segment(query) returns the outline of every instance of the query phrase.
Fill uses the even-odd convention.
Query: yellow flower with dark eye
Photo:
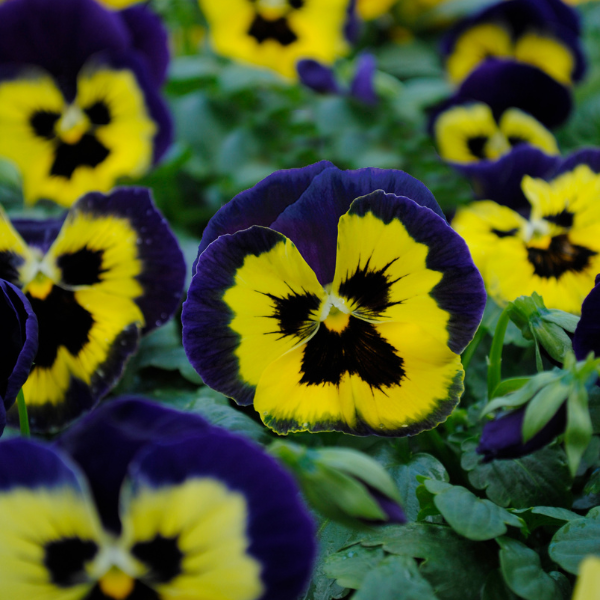
[[[550,155],[557,155],[559,151],[554,137],[537,119],[517,108],[510,108],[504,111],[497,123],[491,108],[486,104],[479,102],[455,105],[441,112],[434,121],[433,129],[440,156],[445,160],[458,163],[471,163],[483,160],[495,160],[509,152],[513,147],[525,143],[538,148]]]
[[[348,51],[348,45],[344,37],[344,28],[349,0],[219,0],[198,0],[209,24],[212,44],[217,52],[232,58],[272,69],[289,78],[296,78],[296,62],[302,59],[312,59],[329,64]]]
[[[368,169],[345,172],[322,164],[274,174],[224,207],[207,226],[182,316],[184,347],[190,361],[206,383],[244,405],[253,402],[264,423],[281,434],[297,431],[342,431],[357,435],[406,436],[434,427],[448,416],[460,398],[464,373],[459,356],[477,328],[485,300],[483,284],[462,239],[451,230],[429,190],[403,172]]]
[[[443,43],[443,52],[446,57],[446,66],[450,80],[458,85],[483,62],[490,58],[507,59],[529,64],[541,69],[563,85],[569,85],[582,78],[585,68],[585,59],[578,39],[579,27],[577,13],[560,3],[539,3],[534,0],[506,0],[487,7],[457,25],[446,37]]]
[[[140,177],[164,153],[170,141],[171,123],[166,107],[158,92],[168,61],[165,32],[158,18],[145,7],[134,7],[123,13],[108,11],[93,0],[59,0],[39,3],[32,0],[12,0],[0,6],[0,37],[6,41],[0,49],[0,156],[15,164],[22,176],[25,201],[30,204],[46,198],[67,207],[88,191],[109,191],[120,177]],[[72,40],[64,35],[64,27],[76,27]]]
[[[32,428],[39,431],[56,430],[91,408],[106,394],[119,378],[126,360],[136,349],[140,334],[164,323],[177,307],[183,287],[185,265],[176,240],[151,200],[148,191],[140,188],[121,188],[106,196],[98,193],[86,195],[73,206],[64,220],[16,220],[12,223],[0,211],[0,276],[21,287],[29,300],[39,323],[39,344],[34,366],[23,388]],[[9,424],[18,424],[16,407],[8,413]]]
[[[580,314],[582,301],[593,287],[596,274],[600,272],[600,176],[585,164],[580,164],[571,170],[563,172],[550,181],[525,176],[522,181],[522,189],[531,206],[531,213],[528,219],[513,210],[490,201],[477,202],[458,210],[452,225],[467,241],[475,263],[481,272],[489,295],[501,305],[522,295],[530,296],[534,291],[542,296],[547,307],[559,309],[576,314]]]

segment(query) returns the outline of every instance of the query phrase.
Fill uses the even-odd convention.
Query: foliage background
[[[479,414],[486,401],[486,358],[500,309],[490,304],[484,318],[481,342],[470,359],[466,382],[467,390],[459,408],[439,429],[408,439],[355,438],[341,434],[295,434],[287,438],[308,447],[347,446],[369,454],[387,469],[398,486],[410,524],[360,531],[319,517],[320,558],[305,600],[353,599],[488,600],[556,600],[570,598],[579,560],[587,553],[600,554],[600,438],[595,435],[575,478],[571,479],[560,442],[524,458],[482,465],[474,451],[481,429]],[[367,25],[354,55],[335,66],[342,79],[350,80],[358,52],[369,48],[378,58],[376,85],[381,101],[372,107],[347,97],[318,95],[268,72],[233,63],[213,54],[207,45],[203,18],[194,0],[153,0],[151,4],[169,26],[174,55],[166,91],[176,124],[176,143],[158,168],[136,184],[150,187],[159,206],[177,233],[190,267],[205,224],[221,205],[277,169],[303,166],[326,158],[341,168],[377,167],[403,169],[428,185],[447,214],[472,198],[469,183],[440,161],[426,130],[427,109],[450,93],[437,48],[441,31],[430,27],[431,13],[408,29],[399,14]],[[262,426],[252,408],[238,407],[205,386],[189,364],[182,349],[180,323],[178,318],[146,337],[114,393],[138,393],[205,416],[211,421],[265,444],[276,438]],[[575,112],[557,135],[563,153],[600,142],[600,4],[582,6],[585,46],[590,67],[586,80],[575,92]],[[503,376],[535,374],[534,347],[511,324],[505,342]],[[0,200],[10,213],[23,213],[18,176],[7,164],[0,164]],[[458,0],[442,11],[463,13],[487,2]],[[591,396],[594,433],[600,434],[600,392]],[[51,207],[35,207],[35,212],[53,212]]]

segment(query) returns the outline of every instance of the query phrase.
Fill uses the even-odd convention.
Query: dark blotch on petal
[[[275,305],[274,314],[268,317],[277,320],[279,327],[277,331],[272,333],[279,333],[282,337],[287,336],[295,336],[303,338],[310,334],[313,329],[317,326],[317,322],[308,320],[311,313],[319,308],[320,302],[319,298],[312,294],[307,293],[303,294],[298,294],[294,292],[284,298],[279,298],[271,294],[267,294],[273,301]]]
[[[45,548],[44,564],[50,573],[51,581],[56,585],[64,588],[73,586],[86,580],[87,576],[84,568],[86,563],[93,559],[98,551],[98,547],[93,541],[85,540],[75,537],[62,539],[48,543]]]
[[[541,277],[549,278],[553,277],[557,278],[569,271],[580,272],[588,267],[590,258],[596,255],[596,252],[582,246],[575,245],[570,242],[567,235],[560,235],[552,238],[548,249],[532,248],[528,248],[528,260],[533,265],[535,274]]]
[[[46,298],[42,300],[36,298],[28,297],[39,322],[39,348],[36,357],[36,366],[49,368],[55,363],[59,346],[64,346],[72,355],[76,356],[88,341],[88,335],[94,323],[92,316],[76,302],[73,292],[54,286]]]
[[[89,107],[84,109],[84,111],[87,115],[93,125],[100,126],[108,125],[111,121],[111,117],[109,108],[105,102],[101,101],[96,101],[93,105]]]
[[[101,281],[100,275],[106,271],[102,269],[103,250],[91,250],[86,247],[73,253],[60,255],[57,259],[57,266],[62,270],[62,280],[65,284],[73,286],[86,285],[92,285]]]
[[[566,425],[566,405],[563,405],[547,424],[534,436],[527,443],[523,442],[522,430],[526,407],[511,411],[506,415],[485,424],[477,452],[484,456],[483,461],[488,462],[495,459],[512,459],[521,457],[531,453],[549,444],[559,435],[564,432]]]
[[[37,111],[30,117],[30,124],[37,136],[49,140],[53,139],[55,136],[55,126],[60,117],[59,113],[41,110],[43,111]]]
[[[479,159],[483,160],[487,158],[485,154],[485,146],[488,141],[488,136],[476,136],[467,139],[467,145],[470,152],[473,156]]]
[[[93,134],[85,133],[77,143],[73,144],[69,144],[61,142],[56,149],[55,159],[50,172],[51,175],[64,177],[70,179],[77,168],[81,166],[97,167],[100,164],[109,156],[110,152]]]
[[[20,279],[19,268],[25,260],[19,255],[9,250],[0,252],[0,278],[8,281],[14,284],[18,284]]]
[[[500,238],[511,237],[515,235],[518,231],[518,229],[514,228],[514,229],[503,231],[496,229],[492,229],[491,232]]]
[[[376,318],[389,307],[399,304],[401,302],[390,302],[389,295],[390,287],[401,279],[390,280],[386,273],[387,269],[399,259],[395,259],[378,271],[370,270],[370,257],[363,267],[358,267],[355,272],[341,283],[339,289],[340,295],[356,302],[359,306],[358,312],[363,316],[370,318]]]
[[[283,46],[288,46],[297,41],[298,37],[292,30],[289,25],[287,18],[283,17],[273,20],[265,19],[262,15],[257,14],[249,29],[248,34],[256,39],[260,44],[269,39],[275,40]]]
[[[132,549],[132,554],[151,569],[149,574],[143,578],[150,583],[155,584],[170,582],[182,572],[181,564],[184,556],[179,547],[177,537],[169,538],[158,535],[151,540],[135,544]]]
[[[345,374],[357,375],[372,388],[379,389],[400,384],[405,375],[403,368],[403,359],[396,354],[394,348],[379,334],[374,325],[350,316],[347,327],[340,333],[327,329],[326,325],[321,325],[317,333],[306,343],[301,368],[303,375],[299,383],[309,385],[340,384]]]
[[[574,218],[574,214],[566,209],[555,215],[544,216],[544,219],[557,225],[563,227],[568,228],[572,227]]]

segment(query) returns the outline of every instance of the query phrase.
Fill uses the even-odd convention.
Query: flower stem
[[[463,368],[466,370],[472,358],[480,343],[484,336],[485,331],[483,327],[479,327],[472,341],[467,347],[462,355],[462,360]]]
[[[18,394],[17,399],[18,412],[19,414],[20,430],[23,437],[30,437],[30,431],[28,415],[23,390],[21,389]]]
[[[505,335],[510,319],[508,310],[504,309],[499,318],[493,338],[488,363],[488,373],[487,378],[488,396],[488,400],[492,400],[494,392],[501,380],[501,373],[502,353]]]

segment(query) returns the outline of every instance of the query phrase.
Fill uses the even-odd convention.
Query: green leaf
[[[499,408],[516,408],[521,406],[531,399],[539,390],[561,377],[561,372],[547,371],[538,374],[533,377],[522,387],[513,393],[500,397],[495,398],[485,406],[481,414],[484,416]]]
[[[562,507],[570,507],[572,498],[570,493],[571,479],[564,452],[558,445],[550,446],[519,459],[511,460],[497,460],[486,463],[481,463],[481,456],[476,453],[476,442],[468,440],[463,443],[462,467],[468,471],[469,480],[474,487],[485,490],[487,497],[493,502],[503,507],[524,508],[541,505],[552,505]]]
[[[515,377],[513,378],[509,378],[502,381],[500,383],[496,388],[494,392],[494,398],[505,396],[522,388],[532,377]]]
[[[582,457],[592,438],[593,428],[588,407],[588,396],[586,388],[582,385],[576,385],[569,397],[567,404],[567,424],[565,434],[565,446],[569,467],[572,475],[575,476]]]
[[[548,309],[547,313],[543,314],[542,320],[553,323],[565,330],[573,334],[580,320],[580,317],[557,309]]]
[[[347,594],[345,588],[340,587],[336,582],[325,574],[324,566],[327,557],[334,554],[341,549],[350,544],[354,543],[361,534],[338,523],[326,520],[321,523],[317,533],[318,547],[318,557],[314,574],[306,594],[302,600],[328,600],[331,598],[341,598]]]
[[[375,459],[383,465],[397,485],[400,493],[402,506],[408,519],[412,521],[416,520],[421,508],[417,498],[416,491],[420,484],[417,480],[418,475],[431,479],[445,481],[449,481],[448,473],[442,463],[434,457],[426,453],[404,454],[393,444],[386,442],[377,447],[371,454]]]
[[[600,556],[600,506],[590,510],[586,516],[570,521],[556,532],[549,546],[549,556],[565,570],[573,574],[578,574],[579,565],[585,556],[590,555]]]
[[[542,569],[540,557],[537,553],[520,542],[511,538],[505,537],[497,540],[501,548],[499,555],[502,574],[509,588],[517,595],[525,600],[562,600],[562,595],[554,580]]]
[[[359,544],[356,544],[342,551],[327,557],[324,562],[323,571],[330,578],[335,579],[338,585],[345,588],[355,589],[359,589],[368,573],[374,569],[386,556],[382,548],[374,548],[364,547]]]
[[[538,392],[529,403],[526,408],[523,426],[523,441],[527,442],[548,423],[560,408],[568,396],[569,390],[569,386],[559,381],[545,387]]]
[[[522,518],[526,524],[528,532],[532,532],[536,529],[543,526],[550,526],[559,527],[566,522],[580,518],[580,515],[564,508],[545,506],[537,506],[532,508],[522,509],[511,509],[512,513]]]
[[[361,541],[363,546],[381,546],[388,553],[411,557],[422,561],[418,570],[429,582],[440,600],[464,600],[472,598],[478,598],[489,572],[496,566],[496,555],[488,545],[470,541],[459,536],[450,527],[425,523],[410,523],[403,526],[389,526],[365,535]]]
[[[500,570],[497,570],[490,573],[486,581],[482,591],[481,600],[518,600],[518,598],[507,586]]]
[[[390,556],[374,568],[365,578],[360,590],[353,596],[353,600],[397,600],[401,596],[403,600],[439,600],[430,584],[421,574],[414,559],[404,556]]]
[[[482,541],[492,539],[504,535],[507,531],[506,524],[520,529],[523,525],[522,520],[506,510],[487,500],[479,499],[471,492],[463,487],[450,485],[446,483],[433,481],[425,481],[424,485],[428,491],[435,495],[434,501],[435,505],[448,523],[458,534],[475,541]]]
[[[431,516],[436,516],[441,514],[434,501],[436,496],[428,490],[423,483],[416,488],[416,496],[419,502],[420,510],[417,516],[417,521],[422,521]],[[418,477],[418,481],[421,481],[422,477]]]

